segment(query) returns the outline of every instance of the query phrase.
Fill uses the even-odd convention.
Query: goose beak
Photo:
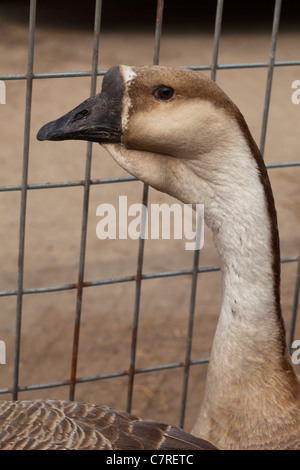
[[[45,124],[39,131],[36,138],[41,141],[48,140],[56,141],[65,140],[82,140],[96,142],[120,142],[122,130],[121,123],[122,106],[123,84],[123,80],[120,74],[119,67],[113,67],[104,77],[101,93],[93,97],[88,99],[58,119]]]

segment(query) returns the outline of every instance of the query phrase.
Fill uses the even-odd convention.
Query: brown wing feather
[[[176,427],[160,422],[143,420],[138,417],[108,408],[86,403],[46,400],[38,400],[34,401],[0,401],[0,450],[50,449],[123,450],[172,450],[176,449],[187,450],[211,450],[216,448],[208,442],[197,438]]]

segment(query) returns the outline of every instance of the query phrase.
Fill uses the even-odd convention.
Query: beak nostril
[[[83,110],[77,113],[76,114],[73,119],[73,121],[79,120],[83,118],[85,116],[90,113],[90,111],[86,109],[83,109]]]
[[[99,131],[98,136],[101,138],[107,139],[111,137],[111,134],[109,132],[105,131]]]

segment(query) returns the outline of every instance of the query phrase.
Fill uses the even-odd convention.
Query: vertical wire
[[[290,351],[291,354],[292,350],[291,346],[294,340],[294,336],[295,332],[296,322],[298,307],[299,296],[300,286],[300,251],[299,249],[298,264],[296,278],[295,284],[294,299],[292,313],[292,315],[290,333],[289,342],[288,344]]]
[[[158,0],[157,4],[156,23],[155,35],[154,48],[153,65],[158,65],[159,62],[160,46],[162,27],[163,16],[164,4],[164,0]]]
[[[214,37],[213,52],[211,70],[211,78],[214,82],[216,79],[216,74],[218,62],[218,58],[220,39],[222,21],[223,13],[223,0],[218,0],[216,14],[215,22]]]
[[[200,250],[195,249],[192,272],[192,279],[190,299],[189,315],[187,337],[185,362],[184,365],[184,372],[182,392],[182,397],[180,411],[179,425],[182,429],[184,427],[184,423],[187,399],[189,377],[191,358],[192,339],[194,323],[195,307],[197,289],[198,271],[198,267],[200,256]],[[211,72],[211,79],[215,81],[216,77],[220,39],[222,21],[223,11],[223,0],[218,0],[217,4],[215,21],[214,38]],[[198,224],[199,219],[197,221],[197,228]]]
[[[36,0],[30,0],[29,23],[28,59],[27,64],[27,75],[25,115],[23,154],[22,182],[21,191],[20,217],[19,238],[18,267],[17,292],[16,320],[15,339],[14,371],[13,384],[13,399],[16,400],[18,396],[19,372],[20,353],[21,333],[21,321],[22,311],[23,291],[24,269],[25,230],[26,220],[27,191],[28,175],[29,154],[30,134],[31,112],[33,75],[34,53],[34,42],[36,15]]]
[[[191,362],[191,356],[192,340],[194,321],[195,306],[197,289],[198,271],[198,267],[200,255],[200,249],[196,249],[194,255],[193,263],[192,280],[190,300],[189,316],[187,338],[186,350],[186,354],[184,366],[184,373],[181,405],[180,414],[179,426],[183,428],[184,424],[188,388],[189,374]],[[196,239],[198,240],[201,232],[201,228],[202,220],[199,218],[197,218],[197,232]]]
[[[142,272],[144,252],[145,236],[146,219],[148,199],[148,186],[144,183],[143,189],[141,223],[141,228],[138,252],[137,269],[135,277],[136,286],[135,295],[134,312],[133,316],[132,333],[131,341],[130,362],[128,374],[128,381],[127,404],[126,408],[127,412],[131,412],[135,371],[138,326],[140,307]]]
[[[127,412],[131,412],[135,371],[138,325],[140,306],[141,292],[142,272],[144,253],[145,237],[146,217],[148,202],[149,188],[147,184],[143,184],[142,206],[141,223],[141,234],[139,242],[137,268],[135,279],[136,279],[136,285],[134,309],[132,331],[131,345],[130,358],[130,362],[128,374],[128,381],[127,404],[126,408]],[[157,0],[156,24],[154,46],[153,65],[158,65],[159,61],[160,43],[163,16],[164,0]]]
[[[264,106],[262,125],[261,137],[260,142],[260,149],[262,156],[264,155],[266,136],[267,127],[271,95],[272,83],[274,69],[275,55],[278,35],[280,19],[281,9],[282,0],[276,0],[274,8],[274,12],[273,21],[271,41],[269,60],[268,74],[267,81],[265,97]]]
[[[74,331],[72,357],[70,382],[69,399],[74,401],[76,380],[76,376],[78,356],[80,325],[82,306],[85,259],[87,234],[88,214],[90,187],[91,166],[92,158],[92,142],[87,142],[86,159],[85,178],[83,204],[81,236],[79,264],[77,292]],[[91,81],[90,96],[94,96],[96,92],[98,60],[100,36],[101,15],[102,7],[102,0],[96,0],[95,6],[94,29],[93,46],[92,69]]]

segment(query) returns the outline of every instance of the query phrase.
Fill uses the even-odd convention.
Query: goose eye
[[[175,92],[173,89],[173,88],[167,86],[161,85],[161,86],[154,88],[153,92],[152,90],[152,95],[157,99],[159,100],[168,101],[174,98],[175,96]]]

